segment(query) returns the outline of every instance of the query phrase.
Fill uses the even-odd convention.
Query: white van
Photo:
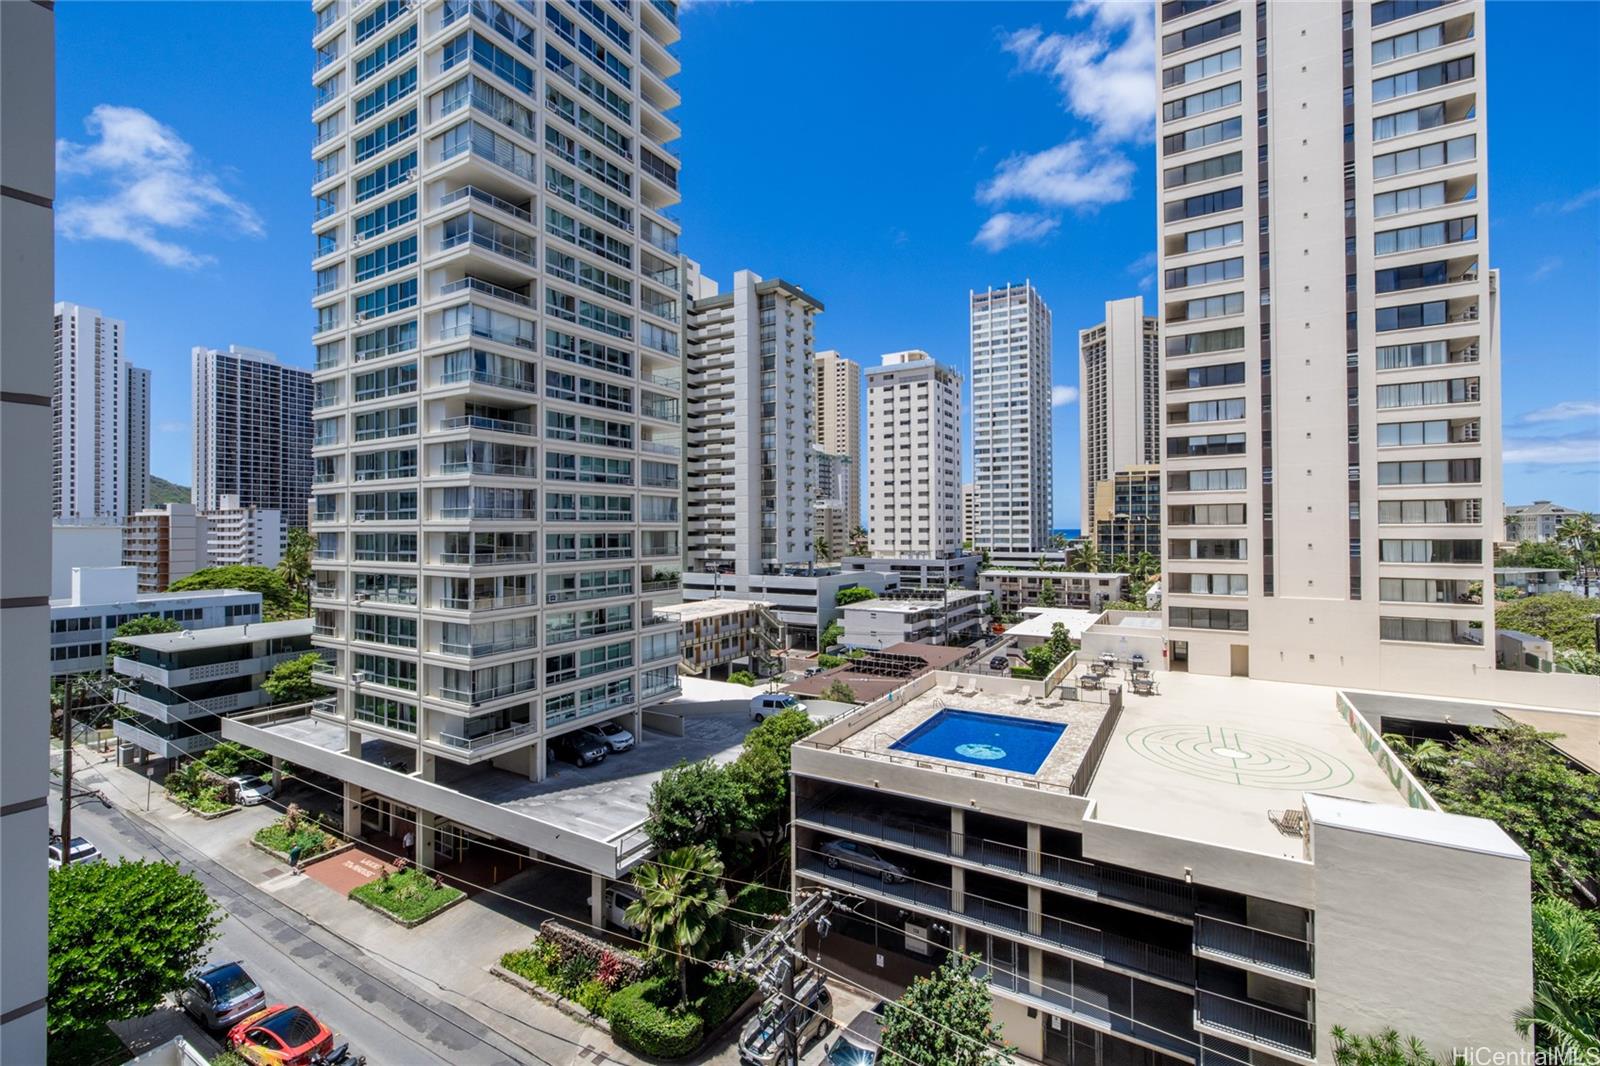
[[[805,711],[807,707],[789,693],[764,693],[751,698],[750,717],[755,723],[761,723],[765,718],[787,710]]]
[[[607,887],[603,893],[603,921],[618,929],[631,933],[641,931],[626,919],[626,909],[639,898],[638,892],[631,885],[616,883]],[[590,897],[589,902],[592,908],[594,898]]]

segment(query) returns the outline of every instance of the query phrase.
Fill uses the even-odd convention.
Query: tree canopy
[[[626,919],[641,930],[641,937],[654,954],[671,957],[676,967],[680,1006],[688,1002],[688,960],[704,960],[719,939],[711,934],[715,923],[727,906],[727,894],[720,884],[725,867],[710,844],[697,844],[668,851],[635,870],[633,881],[640,895],[626,910]]]
[[[203,569],[170,584],[169,590],[174,592],[225,589],[237,589],[256,592],[262,595],[264,620],[273,621],[294,617],[297,613],[293,592],[278,572],[268,567],[236,564]]]
[[[990,994],[986,985],[975,973],[976,956],[952,951],[931,975],[915,978],[900,999],[885,1005],[880,1045],[885,1059],[925,1066],[983,1066],[1014,1061],[1000,1042],[1000,1027],[992,1021]]]
[[[1534,902],[1532,921],[1535,995],[1532,1003],[1516,1017],[1517,1030],[1525,1035],[1533,1031],[1539,1051],[1554,1053],[1546,1061],[1559,1062],[1595,1061],[1600,1055],[1600,918],[1594,911],[1583,911],[1567,900],[1548,895]]]
[[[1416,1037],[1402,1037],[1393,1027],[1373,1034],[1353,1034],[1337,1024],[1331,1030],[1335,1066],[1440,1066],[1439,1062]]]
[[[306,702],[327,694],[328,690],[316,680],[315,671],[322,661],[321,655],[315,652],[310,652],[279,664],[273,668],[262,683],[262,688],[272,697],[274,704],[288,704]]]
[[[838,680],[834,680],[819,694],[819,698],[825,701],[843,703],[854,703],[858,700],[853,689],[845,682]]]
[[[184,628],[177,621],[153,614],[132,618],[118,626],[113,636],[117,637],[140,636],[176,632]],[[109,644],[107,649],[106,670],[110,673],[114,668],[114,659],[118,657],[131,658],[134,654],[134,647],[114,639]]]
[[[1595,645],[1595,623],[1592,616],[1600,612],[1600,602],[1570,593],[1549,593],[1498,604],[1495,611],[1496,628],[1526,632],[1551,641],[1556,650],[1594,651]]]
[[[221,916],[198,880],[166,862],[124,862],[71,865],[49,872],[47,1026],[52,1033],[79,1032],[109,1022],[138,1017],[156,1009],[164,996],[181,988],[189,974],[203,961]]]
[[[682,762],[666,771],[652,787],[645,830],[657,852],[703,843],[714,843],[718,851],[726,854],[725,844],[749,826],[750,819],[744,791],[723,766],[707,759],[696,762]]]

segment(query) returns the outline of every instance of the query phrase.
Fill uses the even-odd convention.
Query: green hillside
[[[159,507],[169,503],[181,503],[186,504],[191,502],[191,487],[174,483],[153,474],[149,476],[149,504],[153,507]]]

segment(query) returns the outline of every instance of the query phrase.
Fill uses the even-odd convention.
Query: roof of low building
[[[657,613],[674,615],[681,623],[742,613],[758,608],[770,608],[774,605],[770,601],[728,598],[715,598],[706,600],[690,601],[657,607]]]
[[[266,640],[312,635],[313,620],[308,617],[282,621],[251,623],[235,626],[226,626],[166,633],[117,637],[118,642],[155,651],[176,651],[223,647]]]

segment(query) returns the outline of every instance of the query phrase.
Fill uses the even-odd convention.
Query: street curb
[[[494,963],[486,968],[490,974],[570,1016],[611,1036],[611,1027],[603,1016],[590,1013],[579,1005],[555,993],[545,989]]]
[[[321,861],[357,847],[359,842],[351,841],[334,847],[303,859],[301,864],[302,870],[309,863]],[[252,836],[248,842],[250,846],[267,854],[285,863],[289,862],[288,854],[271,848],[259,842]]]
[[[242,807],[236,804],[218,812],[201,812],[173,797],[168,793],[167,798],[187,814],[209,821],[219,819],[228,815],[242,811]]]

